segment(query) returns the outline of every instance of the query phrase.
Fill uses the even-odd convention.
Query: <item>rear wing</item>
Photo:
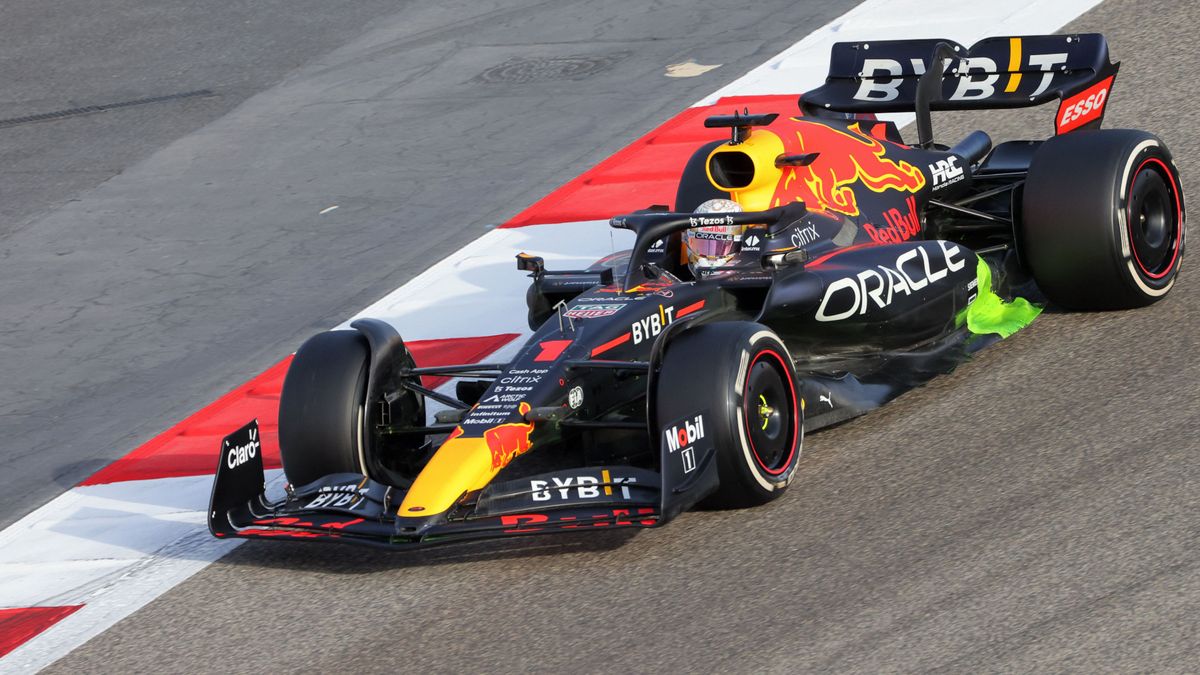
[[[921,104],[927,102],[929,110],[962,110],[1029,107],[1061,99],[1055,130],[1059,134],[1081,128],[1099,126],[1111,86],[1120,64],[1110,62],[1107,41],[1098,33],[987,38],[968,48],[949,40],[929,39],[837,43],[832,47],[830,70],[825,84],[801,97],[801,107],[807,111],[822,109],[848,113],[920,112]],[[940,84],[934,74],[922,79],[936,59],[942,62]]]

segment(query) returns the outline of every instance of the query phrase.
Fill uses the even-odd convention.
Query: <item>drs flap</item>
[[[836,43],[832,49],[830,69],[825,85],[803,95],[800,106],[809,109],[820,108],[853,113],[914,112],[917,96],[917,81],[930,68],[936,46],[947,43],[956,55],[943,63],[942,89],[931,103],[932,110],[956,110],[1027,107],[1072,96],[1115,74],[1119,64],[1110,63],[1107,42],[1101,34],[1089,34],[997,37],[987,38],[968,48],[949,40],[928,39]]]

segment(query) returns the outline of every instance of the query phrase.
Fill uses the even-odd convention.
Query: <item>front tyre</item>
[[[764,325],[748,322],[718,322],[686,330],[667,344],[657,382],[656,402],[658,419],[663,423],[696,414],[704,414],[705,434],[713,434],[720,487],[702,503],[705,507],[740,508],[763,504],[781,496],[795,474],[801,452],[804,421],[797,380],[790,356],[780,339]]]
[[[368,343],[359,331],[339,330],[320,333],[307,340],[295,354],[284,381],[279,408],[279,438],[282,464],[289,482],[296,486],[305,485],[330,474],[345,473],[367,474],[365,454],[365,402],[370,354]]]
[[[1185,212],[1180,177],[1167,148],[1155,135],[1135,130],[1097,130],[1075,132],[1047,140],[1035,153],[1024,187],[1019,242],[1022,256],[1048,299],[1065,308],[1085,310],[1127,309],[1149,305],[1167,294],[1174,284],[1184,255]]]

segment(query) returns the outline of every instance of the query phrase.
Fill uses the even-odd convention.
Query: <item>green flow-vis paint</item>
[[[1018,297],[1007,303],[992,290],[991,269],[982,259],[978,259],[977,266],[978,285],[976,298],[966,311],[966,319],[969,331],[976,334],[999,334],[1002,338],[1006,338],[1028,325],[1040,314],[1043,309],[1023,298]]]

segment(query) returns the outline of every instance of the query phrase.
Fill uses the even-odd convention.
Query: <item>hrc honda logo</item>
[[[958,156],[952,156],[946,159],[940,160],[928,166],[933,179],[933,190],[936,191],[964,179],[964,171],[962,167],[957,166]]]

